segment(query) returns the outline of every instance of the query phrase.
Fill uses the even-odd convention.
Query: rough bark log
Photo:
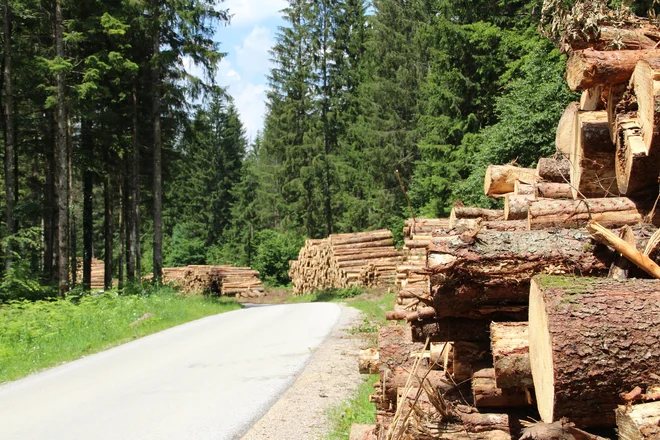
[[[526,183],[532,183],[538,180],[535,169],[522,168],[511,165],[490,165],[487,169],[484,184],[485,195],[489,197],[493,197],[497,198],[502,197],[506,194],[514,192],[515,188],[515,182],[518,181]]]
[[[496,407],[500,408],[513,407],[527,407],[532,404],[530,396],[525,390],[516,388],[502,389],[497,387],[495,376],[495,370],[492,368],[486,368],[475,371],[472,377],[472,387],[474,404],[477,408],[488,407]]]
[[[599,51],[591,49],[586,49],[573,52],[569,57],[566,76],[568,85],[571,90],[584,90],[598,86],[604,86],[612,84],[620,84],[628,82],[632,75],[638,61],[643,58],[656,56],[660,55],[660,51],[652,49],[648,50]]]
[[[430,281],[437,317],[461,316],[473,309],[484,306],[523,305],[528,303],[530,279],[535,275],[561,273],[605,276],[614,257],[605,246],[597,246],[586,230],[548,229],[539,231],[509,232],[481,231],[473,241],[467,243],[457,236],[433,242],[429,247],[428,266],[432,273]]]
[[[564,159],[540,158],[537,167],[537,174],[539,178],[546,182],[563,183],[561,184],[569,183],[570,181],[571,164],[569,160]]]
[[[444,371],[432,370],[421,368],[417,371],[417,374],[411,377],[411,370],[399,367],[395,367],[381,372],[381,380],[377,392],[380,396],[379,408],[396,411],[398,390],[408,385],[415,387],[420,387],[420,379],[444,395],[459,397],[459,389],[455,383],[448,379]]]
[[[575,141],[577,126],[577,115],[580,110],[580,102],[572,102],[567,107],[561,117],[557,129],[555,143],[557,152],[562,154],[565,158],[569,157],[573,145]]]
[[[426,341],[427,337],[432,342],[470,341],[485,342],[489,341],[489,332],[490,320],[476,320],[464,318],[444,318],[427,321],[416,321],[411,323],[411,328],[414,341]]]
[[[608,273],[608,278],[623,280],[628,278],[628,274],[631,267],[631,262],[620,253],[618,251]],[[637,246],[637,240],[632,230],[628,225],[627,227],[622,228],[619,235],[625,242],[635,247]]]
[[[618,430],[619,440],[648,440],[660,438],[660,402],[647,403],[630,406],[619,406],[616,410],[616,419]]]
[[[584,431],[576,428],[574,424],[567,421],[567,419],[563,419],[554,423],[536,423],[524,429],[520,440],[607,440],[607,439]]]
[[[413,342],[411,331],[410,327],[406,326],[391,325],[383,327],[378,330],[379,369],[381,373],[387,369],[411,366],[414,360],[411,360],[411,353],[424,349],[422,344]]]
[[[516,181],[514,185],[514,194],[517,195],[531,195],[535,194],[535,189],[533,184],[529,184],[524,182]]]
[[[606,110],[606,100],[603,99],[603,86],[597,86],[583,91],[581,96],[580,105],[580,111],[589,111]]]
[[[616,280],[556,277],[538,277],[533,280],[530,292],[530,357],[538,408],[543,422],[552,422],[567,416],[579,427],[611,427],[615,425],[614,409],[624,401],[619,394],[637,386],[648,387],[657,384],[657,372],[660,368],[660,356],[654,355],[660,334],[660,280]]]
[[[650,211],[653,206],[646,201],[640,202],[623,197],[607,198],[580,200],[539,200],[530,204],[528,217],[529,229],[534,230],[558,227],[568,228],[583,227],[590,221],[594,220],[606,227],[619,227],[638,224],[643,222],[645,217]],[[652,219],[652,223],[656,223],[657,215]]]
[[[599,26],[598,31],[598,35],[593,35],[581,33],[566,35],[561,45],[561,49],[563,53],[569,53],[573,51],[590,48],[596,50],[611,50],[615,49],[636,50],[647,50],[657,48],[657,44],[660,39],[660,34],[655,25],[645,21],[629,27],[606,25]]]
[[[536,196],[537,198],[556,199],[573,199],[572,186],[568,183],[550,183],[540,182],[535,185]]]
[[[529,347],[528,322],[515,322],[497,323],[493,322],[491,325],[491,350],[493,354],[493,362],[496,379],[497,387],[505,389],[512,388],[532,388],[533,382],[529,357]]]
[[[451,229],[455,228],[459,220],[468,219],[476,219],[480,218],[486,221],[496,221],[504,219],[504,212],[501,210],[494,210],[475,207],[455,206],[452,209],[450,216],[449,227]]]
[[[611,140],[606,110],[596,112],[580,112],[577,116],[577,123],[576,127],[577,133],[570,155],[571,171],[570,181],[572,186],[574,199],[580,197],[591,198],[613,196],[618,195],[615,166],[615,156],[616,148]]]
[[[504,217],[506,221],[517,220],[525,220],[528,216],[528,208],[531,203],[537,199],[534,195],[523,195],[507,194],[504,198]]]
[[[474,372],[487,367],[491,359],[491,354],[489,344],[485,342],[458,341],[454,343],[454,353],[452,373],[455,382],[459,383],[470,380],[473,376]]]

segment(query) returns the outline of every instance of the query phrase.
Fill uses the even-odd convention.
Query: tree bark
[[[498,388],[495,377],[495,370],[492,368],[486,368],[475,371],[472,377],[472,386],[474,405],[478,408],[486,408],[529,407],[531,403],[527,393],[522,389],[513,388],[507,389]]]
[[[634,27],[624,28],[620,26],[604,25],[599,26],[599,31],[598,36],[586,35],[583,33],[578,33],[568,36],[562,44],[562,52],[567,53],[574,51],[589,49],[606,51],[616,47],[622,50],[645,50],[656,49],[660,40],[660,34],[654,25],[646,21],[647,22],[636,23]]]
[[[111,179],[109,173],[104,180],[104,241],[105,245],[104,268],[104,290],[111,290],[113,282],[112,280],[113,268],[113,216],[112,209],[113,205],[111,191]]]
[[[68,237],[69,233],[68,220],[68,186],[67,133],[67,124],[64,74],[61,70],[56,73],[57,107],[57,183],[58,227],[58,289],[60,297],[64,298],[69,289]],[[63,24],[61,5],[61,0],[55,0],[55,41],[57,57],[64,59]]]
[[[491,357],[490,348],[487,342],[455,341],[453,347],[453,360],[452,375],[455,382],[458,383],[465,381],[469,381],[472,377],[474,372],[486,367],[490,363]]]
[[[563,184],[570,183],[571,164],[569,160],[565,159],[540,158],[537,167],[537,174],[539,178],[546,182],[551,182]]]
[[[608,117],[608,122],[612,143],[616,145],[618,136],[616,122],[618,116],[622,113],[626,113],[631,111],[627,102],[623,101],[624,95],[627,99],[630,95],[627,91],[627,84],[608,85],[608,97],[606,110]]]
[[[44,197],[45,203],[43,211],[44,225],[44,254],[43,269],[46,281],[51,281],[55,279],[54,266],[56,242],[57,217],[56,200],[56,153],[57,149],[54,124],[54,117],[50,111],[46,111],[48,118],[46,125],[46,137],[45,141],[46,147],[46,169],[45,176]]]
[[[134,254],[135,276],[137,281],[141,282],[141,217],[140,210],[141,192],[140,169],[140,155],[138,139],[138,117],[137,90],[136,79],[134,79],[132,89],[132,154],[133,158],[132,169],[132,177],[133,181],[132,188],[133,192],[132,203],[132,217],[133,223],[131,240]]]
[[[428,248],[428,268],[432,272],[430,284],[438,317],[461,316],[483,306],[527,305],[529,295],[529,282],[534,275],[548,273],[563,273],[587,275],[606,275],[614,255],[604,246],[597,246],[587,231],[562,229],[511,232],[481,231],[473,241],[465,243],[460,236],[449,237],[443,240],[434,241]]]
[[[423,342],[429,337],[430,342],[457,342],[461,341],[474,342],[488,342],[490,337],[489,332],[490,320],[485,319],[479,320],[464,318],[443,318],[426,321],[416,321],[411,323],[413,341]]]
[[[8,0],[3,0],[3,8],[4,62],[5,114],[5,185],[6,192],[5,203],[7,236],[14,235],[14,204],[15,200],[14,185],[14,172],[15,174],[14,161],[15,135],[14,130],[13,87],[13,81],[11,35],[11,14]],[[5,270],[9,271],[12,264],[13,253],[10,241],[6,241],[5,248]]]
[[[577,137],[570,155],[571,169],[570,181],[573,189],[573,198],[590,198],[605,197],[619,194],[616,181],[615,162],[616,146],[611,142],[606,110],[597,112],[580,112],[577,116]]]
[[[125,242],[125,216],[126,206],[124,182],[125,182],[123,174],[119,180],[119,215],[118,219],[119,237],[118,264],[118,289],[121,291],[124,287],[124,272]],[[123,166],[123,159],[122,164]]]
[[[630,406],[619,406],[616,410],[616,418],[619,440],[648,440],[660,438],[660,402],[651,402]]]
[[[511,165],[489,165],[487,169],[484,184],[485,195],[489,197],[493,197],[497,198],[502,197],[506,194],[514,192],[515,188],[515,182],[518,181],[526,183],[535,183],[538,179],[535,169],[522,168]]]
[[[627,83],[630,79],[637,63],[640,59],[660,55],[660,51],[654,49],[648,50],[599,51],[591,49],[586,49],[573,52],[569,57],[567,65],[567,80],[569,88],[574,91],[579,90],[584,90],[598,86]]]
[[[615,197],[611,198],[599,198],[583,200],[541,200],[532,202],[529,208],[528,222],[530,231],[556,227],[573,228],[585,226],[590,220],[594,220],[606,227],[619,227],[638,224],[643,222],[645,216],[652,210],[652,203],[635,201],[624,197]],[[651,220],[655,225],[658,221],[657,215]]]
[[[577,126],[577,115],[580,110],[580,102],[572,102],[567,106],[560,119],[557,129],[555,143],[557,152],[561,153],[564,157],[568,158],[575,141]]]
[[[91,168],[94,159],[94,144],[90,134],[89,121],[85,118],[81,118],[81,141],[83,150],[89,153],[89,162],[83,172],[83,265],[82,269],[83,281],[82,279],[83,290],[87,291],[91,289],[91,274],[93,254],[93,179],[93,172]]]
[[[660,78],[660,51],[657,52],[658,57],[648,58],[644,58],[639,61],[636,66],[633,74],[632,83],[638,107],[638,118],[640,123],[642,136],[646,149],[647,153],[651,153],[655,150],[660,149],[660,84],[657,83]]]
[[[153,17],[155,29],[152,38],[152,46],[153,54],[151,66],[152,108],[153,130],[153,227],[154,231],[153,244],[153,280],[156,284],[160,284],[162,280],[162,164],[162,146],[160,93],[161,83],[159,62],[160,46],[160,14],[158,1],[154,0],[154,17]]]
[[[535,185],[535,189],[536,197],[542,199],[544,198],[549,199],[573,199],[572,186],[568,183],[548,183],[540,182]]]
[[[566,416],[579,427],[613,427],[615,423],[615,408],[624,401],[619,395],[638,386],[647,387],[657,384],[657,372],[660,368],[660,357],[654,355],[660,333],[660,280],[621,280],[556,277],[536,277],[532,283],[530,293],[530,359],[539,412],[544,422],[552,422]]]
[[[452,229],[455,227],[459,220],[466,219],[475,219],[480,218],[486,221],[495,221],[504,219],[504,212],[501,210],[496,210],[480,208],[476,207],[454,206],[451,211],[449,223],[449,228]]]
[[[517,220],[522,220],[528,218],[528,208],[531,203],[536,200],[535,195],[523,195],[507,194],[504,198],[504,217],[506,221]]]
[[[504,389],[513,388],[517,388],[521,389],[533,387],[533,382],[529,357],[529,345],[528,322],[511,322],[497,323],[493,322],[491,325],[491,348],[493,355],[494,372],[496,379],[497,387]]]

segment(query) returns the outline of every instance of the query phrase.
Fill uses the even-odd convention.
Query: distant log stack
[[[399,294],[394,310],[386,313],[387,319],[405,322],[406,343],[378,340],[379,381],[373,400],[379,404],[375,434],[380,439],[404,438],[414,440],[467,438],[490,439],[529,439],[604,440],[581,429],[618,429],[619,440],[660,439],[660,280],[649,280],[649,273],[660,279],[659,189],[660,161],[660,30],[654,21],[627,16],[614,26],[609,15],[594,29],[564,36],[560,48],[569,55],[566,78],[571,89],[583,92],[580,100],[569,105],[560,119],[555,139],[556,154],[528,164],[489,165],[484,176],[484,195],[499,201],[488,207],[471,207],[457,201],[445,226],[420,230],[414,220],[405,221],[406,259],[397,271]],[[546,422],[530,424],[520,438],[516,422],[527,419]]]
[[[393,283],[396,277],[396,267],[401,263],[401,254],[394,246],[394,239],[390,230],[378,230],[366,232],[343,234],[335,234],[323,240],[307,240],[305,246],[300,250],[298,260],[290,262],[289,276],[294,286],[294,294],[303,295],[329,288],[344,288],[352,286],[373,286]]]
[[[95,290],[101,290],[105,288],[104,284],[105,264],[103,260],[92,258],[91,265],[91,280],[90,289]],[[82,267],[82,262],[79,262],[77,270],[77,278],[80,283],[82,283],[83,276]]]
[[[186,267],[168,268],[163,268],[163,282],[180,287],[185,294],[203,293],[224,296],[233,296],[245,298],[255,298],[265,295],[265,289],[258,277],[259,272],[247,267],[233,267],[229,265],[216,266],[210,265],[191,265]]]

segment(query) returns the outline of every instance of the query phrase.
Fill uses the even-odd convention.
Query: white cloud
[[[270,72],[270,58],[269,51],[274,44],[270,31],[265,27],[255,26],[240,46],[235,47],[237,65],[242,71],[263,76]]]
[[[231,26],[250,26],[270,18],[279,16],[281,10],[288,6],[287,0],[227,0],[219,5],[221,9],[229,9],[229,13],[233,15],[231,22]]]

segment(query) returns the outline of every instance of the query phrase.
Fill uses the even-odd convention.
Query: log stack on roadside
[[[323,240],[308,240],[300,251],[298,260],[290,262],[290,269],[289,274],[294,286],[294,294],[303,295],[328,288],[344,288],[352,286],[371,286],[392,284],[396,277],[396,267],[401,263],[401,253],[394,246],[394,240],[391,230],[377,230],[367,232],[340,234],[335,234]]]
[[[90,289],[95,290],[100,290],[104,289],[104,283],[105,265],[103,260],[92,258],[91,265],[91,280]],[[77,278],[79,282],[82,282],[83,277],[82,268],[82,262],[79,262],[77,270]]]
[[[559,123],[556,139],[557,153],[552,157],[540,158],[535,168],[522,168],[513,164],[488,166],[484,183],[484,194],[503,201],[503,211],[468,207],[457,201],[447,227],[435,228],[416,247],[411,221],[406,222],[406,246],[426,251],[424,266],[418,262],[410,273],[424,275],[427,287],[407,296],[412,278],[403,264],[398,272],[399,294],[397,308],[386,317],[408,324],[385,327],[380,333],[406,335],[399,343],[382,336],[371,356],[378,360],[380,378],[372,398],[378,409],[377,425],[369,431],[380,440],[409,439],[604,439],[590,432],[625,439],[660,439],[660,297],[660,277],[658,197],[660,166],[660,38],[660,29],[642,20],[630,28],[601,27],[601,35],[588,40],[566,39],[564,47],[569,55],[567,78],[570,87],[583,92],[581,101],[569,105]],[[609,40],[625,45],[625,50],[610,50]]]
[[[225,296],[234,296],[240,298],[255,298],[265,295],[265,289],[258,277],[259,272],[247,267],[234,267],[230,265],[190,265],[185,267],[169,268],[163,268],[163,282],[179,286],[185,294],[197,294],[201,293]]]

